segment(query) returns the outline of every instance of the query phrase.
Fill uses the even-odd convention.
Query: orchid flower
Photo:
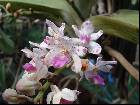
[[[47,36],[45,40],[44,38],[44,41],[50,49],[50,52],[55,55],[57,55],[53,53],[59,52],[62,53],[66,55],[65,57],[66,59],[65,58],[66,62],[69,57],[71,61],[71,58],[74,62],[73,67],[72,65],[72,70],[77,73],[81,70],[81,61],[79,56],[84,56],[86,54],[87,50],[86,48],[82,46],[82,42],[77,38],[70,38],[66,36],[64,36],[64,33],[65,23],[62,23],[62,26],[60,28],[58,27],[52,22],[46,19],[46,22],[49,27],[48,30],[49,30],[49,34],[53,37],[49,37]],[[75,65],[78,63],[79,63],[79,65]],[[48,57],[49,53],[48,55],[45,57]]]
[[[24,66],[23,64],[23,67],[25,70],[23,75],[21,79],[17,82],[16,87],[17,91],[21,93],[25,94],[29,96],[31,96],[35,95],[35,90],[38,90],[41,86],[40,82],[38,81],[45,78],[46,78],[50,75],[51,75],[53,74],[49,72],[48,69],[47,65],[44,64],[44,60],[45,56],[47,53],[47,51],[43,49],[37,48],[33,48],[33,51],[32,51],[28,49],[24,49],[22,50],[26,55],[27,57],[32,59],[28,64],[27,62]]]
[[[28,71],[28,75],[31,74],[36,74],[36,78],[38,78],[35,80],[39,80],[43,78],[46,78],[48,74],[49,75],[52,74],[52,73],[48,71],[48,66],[43,62],[45,62],[44,59],[47,54],[47,50],[46,49],[34,48],[33,49],[33,53],[32,51],[28,49],[24,49],[22,50],[26,55],[27,57],[32,59],[28,64],[27,62],[24,66],[23,64],[23,68],[25,69],[25,74],[26,76]]]
[[[98,43],[94,42],[101,37],[100,36],[104,33],[102,32],[104,31],[100,30],[96,33],[94,33],[94,28],[91,22],[92,21],[86,20],[88,21],[85,21],[82,25],[80,29],[78,29],[78,27],[74,25],[72,25],[72,27],[74,30],[76,34],[85,45],[85,47],[89,48],[88,49],[88,52],[94,54],[98,54],[96,55],[100,54],[102,49],[100,45]]]
[[[102,57],[98,57],[96,62],[97,63],[93,65],[93,69],[97,69],[105,72],[109,72],[112,68],[111,64],[112,65],[117,64],[117,61],[104,61],[103,62]]]
[[[52,92],[50,92],[47,96],[47,100],[46,98],[47,104],[51,104],[52,101],[52,104],[70,104],[74,102],[77,98],[77,95],[79,95],[79,91],[75,90],[71,90],[67,88],[65,88],[61,90],[55,85],[51,85],[51,88]]]
[[[77,38],[70,38],[66,36],[64,36],[64,31],[65,25],[63,22],[61,27],[57,27],[54,23],[48,20],[46,20],[46,22],[49,27],[48,26],[48,31],[50,35],[51,36],[46,36],[46,37],[42,43],[40,44],[35,43],[31,42],[29,43],[31,44],[38,47],[43,48],[48,48],[46,49],[50,50],[45,57],[46,64],[48,64],[55,67],[56,68],[58,68],[70,63],[70,61],[74,62],[72,66],[72,70],[77,73],[79,73],[81,70],[82,65],[81,62],[80,56],[84,56],[87,52],[87,48],[84,47],[82,41]],[[60,58],[60,55],[62,55],[62,58]]]
[[[83,65],[87,65],[86,70],[83,70],[85,71],[80,73],[82,79],[84,75],[86,79],[89,80],[95,84],[100,85],[105,85],[105,82],[103,78],[99,75],[99,71],[107,72],[111,72],[110,71],[112,68],[112,66],[110,65],[118,63],[115,61],[104,61],[103,62],[102,57],[98,57],[96,62],[97,63],[93,64],[88,60],[86,60],[86,64]]]
[[[39,81],[39,80],[44,79],[50,76],[50,75],[54,75],[50,72],[48,72],[48,69],[44,64],[41,69],[36,72],[28,73],[30,72],[25,71],[21,79],[17,82],[16,87],[17,91],[21,93],[26,95],[31,96],[35,95],[35,91],[40,89],[41,85],[42,86],[40,82]]]
[[[22,67],[28,72],[35,72],[40,69],[43,65],[43,59],[47,53],[47,52],[48,51],[37,48],[33,48],[33,51],[30,50],[26,48],[21,50],[21,51],[25,53],[27,57],[33,59],[28,63],[27,63]]]
[[[54,36],[57,37],[58,35],[58,37],[62,36],[63,38],[64,35],[65,23],[64,24],[63,22],[61,27],[57,27],[54,23],[47,19],[46,18],[46,22],[48,26],[48,32],[50,36]]]

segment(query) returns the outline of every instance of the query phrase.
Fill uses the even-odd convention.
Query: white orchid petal
[[[92,25],[91,21],[88,20],[84,22],[81,27],[81,30],[80,30],[83,35],[91,35],[93,33],[94,29],[93,25]]]
[[[34,77],[35,73],[28,73],[26,70],[22,76],[22,79],[26,79],[29,80]]]
[[[56,93],[53,97],[52,103],[55,104],[60,104],[60,99],[61,101],[62,96],[61,92],[57,92],[59,93]]]
[[[60,104],[61,100],[62,99],[72,102],[76,100],[77,98],[77,94],[78,96],[80,92],[76,90],[72,90],[65,88],[60,91],[58,87],[55,85],[51,85],[50,87],[52,91],[52,92],[49,93],[47,97],[47,101],[46,99],[47,103],[47,104],[51,104],[50,103],[52,100],[52,104]]]
[[[75,51],[77,55],[82,57],[83,56],[87,53],[87,48],[86,48],[82,46],[77,46],[75,49]]]
[[[101,66],[97,69],[101,70],[99,71],[110,72],[110,70],[114,67],[110,65],[105,65],[107,66]]]
[[[107,72],[109,72],[112,68],[111,64],[112,65],[113,64],[117,64],[117,61],[104,61],[103,62],[102,57],[98,57],[97,59],[96,68],[97,68],[102,71]]]
[[[94,40],[95,41],[100,38],[103,33],[103,31],[101,30],[96,33],[93,33],[89,36],[91,36],[91,40]]]
[[[83,45],[83,43],[80,39],[76,38],[70,38],[69,42],[70,41],[73,45]]]
[[[37,57],[38,55],[39,58],[44,57],[47,52],[47,50],[43,50],[38,48],[33,48],[33,52],[35,57]]]
[[[78,29],[76,25],[72,25],[73,30],[74,30],[76,35],[79,37],[80,37],[81,33],[80,35],[80,30]]]
[[[33,52],[30,50],[26,48],[21,50],[21,51],[25,53],[28,58],[32,58],[33,56]]]
[[[47,66],[43,65],[43,68],[42,66],[41,71],[40,69],[37,73],[37,81],[39,81],[39,80],[47,78],[48,76],[49,75]]]
[[[58,31],[58,27],[52,22],[50,20],[46,19],[46,22],[49,28],[50,26],[56,34],[57,33],[60,31]]]
[[[35,65],[38,71],[39,70],[42,68],[43,64],[43,63],[40,58],[36,56],[36,57],[33,58],[33,59],[35,63]]]
[[[72,102],[76,100],[77,99],[77,95],[75,91],[73,90],[69,90],[71,89],[64,88],[63,90],[62,88],[61,95],[62,93],[62,98],[69,101],[73,101]]]
[[[48,27],[48,34],[51,36],[55,36],[56,34],[52,28],[50,27]]]
[[[43,41],[40,45],[40,47],[45,49],[46,48],[50,49],[49,48],[48,45]]]
[[[96,62],[99,63],[101,60],[102,62],[102,57],[98,57]]]
[[[76,72],[74,73],[79,73],[80,72],[82,67],[82,63],[80,57],[78,55],[74,54],[72,54],[72,57],[74,62],[71,69],[72,69],[72,71]]]
[[[117,64],[117,61],[99,61],[101,62],[96,63],[97,68],[98,67],[108,65]]]
[[[47,104],[51,104],[52,99],[55,93],[53,92],[49,92],[51,93],[48,93],[46,100]]]
[[[59,32],[61,36],[65,36],[64,35],[65,23],[62,23],[62,25],[59,29]]]
[[[96,54],[97,54],[97,55],[101,53],[102,48],[101,47],[98,43],[94,42],[90,42],[89,45],[89,53]]]
[[[37,47],[44,51],[46,51],[45,45],[44,47],[43,44],[45,43],[41,43],[41,46],[40,44],[29,41],[29,43],[33,46]]]
[[[39,47],[41,46],[37,43],[36,43],[29,41],[29,42],[32,46]]]
[[[51,85],[50,87],[53,92],[56,92],[54,93],[60,92],[59,88],[55,85]]]

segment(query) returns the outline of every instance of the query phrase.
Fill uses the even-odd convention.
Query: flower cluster
[[[31,50],[26,48],[21,50],[21,51],[25,53],[27,57],[31,59],[32,60],[24,65],[23,64],[24,71],[25,70],[23,75],[21,79],[17,82],[16,87],[17,92],[13,90],[12,94],[14,94],[14,97],[20,96],[17,93],[28,96],[34,96],[37,90],[39,90],[43,86],[40,82],[41,79],[47,79],[48,75],[49,76],[55,75],[50,71],[48,71],[48,68],[52,66],[56,69],[60,69],[64,67],[70,67],[72,71],[80,75],[81,75],[81,79],[85,77],[88,80],[97,85],[105,85],[105,80],[104,82],[105,75],[103,74],[107,73],[107,75],[112,68],[112,66],[110,65],[118,63],[115,61],[104,61],[99,55],[101,54],[102,47],[96,42],[101,36],[103,33],[102,29],[95,33],[95,30],[90,21],[88,20],[83,23],[81,27],[74,25],[71,27],[74,29],[75,33],[78,36],[75,38],[71,38],[67,36],[64,35],[65,23],[64,23],[59,27],[49,20],[46,19],[46,23],[48,26],[48,31],[49,35],[44,38],[43,42],[39,43],[29,42],[34,47],[32,51]],[[67,103],[72,103],[76,100],[79,93],[79,91],[75,90],[71,90],[67,88],[65,88],[61,90],[55,85],[51,85],[51,88],[52,92],[50,92],[47,96],[47,102],[48,104],[52,103],[54,104]],[[94,58],[94,62],[89,61],[91,60],[86,59],[82,59],[87,53],[91,53],[99,56],[96,60]],[[10,103],[12,103],[11,101],[15,102],[24,102],[22,101],[18,101],[12,100],[13,99],[11,95],[7,94],[6,90],[3,94],[3,98]],[[8,95],[12,99],[9,101],[7,99]]]

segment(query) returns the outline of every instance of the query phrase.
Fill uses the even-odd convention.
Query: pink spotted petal
[[[84,43],[89,43],[91,40],[91,36],[89,35],[81,35],[80,38]]]
[[[89,53],[96,54],[97,55],[101,53],[102,48],[98,43],[94,42],[90,42],[89,45],[89,49],[88,47]]]
[[[37,71],[36,67],[35,67],[31,64],[29,63],[25,63],[27,64],[23,65],[23,67],[26,71],[31,73],[32,72],[36,72]]]
[[[91,21],[89,20],[87,20],[82,24],[81,29],[82,30],[80,30],[82,34],[89,35],[90,35],[92,32],[93,34],[94,28]]]
[[[68,63],[69,63],[70,60],[69,59],[66,55],[63,55],[59,54],[57,55],[52,59],[51,64],[54,68],[61,68]]]

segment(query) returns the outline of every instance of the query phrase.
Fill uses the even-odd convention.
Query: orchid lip
[[[91,39],[91,37],[87,35],[81,35],[80,38],[81,40],[87,43],[89,43]]]
[[[68,64],[70,60],[69,59],[66,55],[59,55],[55,56],[51,62],[52,66],[56,68],[60,68],[67,64],[67,62]]]
[[[60,103],[61,104],[72,104],[74,102],[61,98]]]
[[[23,65],[23,68],[28,72],[36,72],[37,71],[36,67],[35,67],[31,64],[29,63],[25,63],[27,64]]]

